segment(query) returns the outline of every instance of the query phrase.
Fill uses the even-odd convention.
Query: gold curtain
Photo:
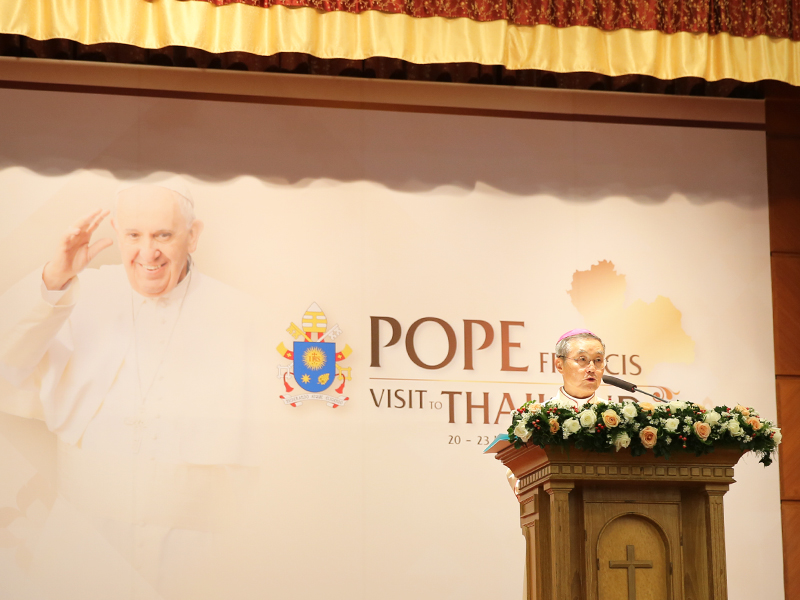
[[[608,75],[643,74],[665,79],[693,76],[711,80],[730,78],[747,82],[771,78],[800,86],[800,42],[761,36],[747,38],[720,34],[715,35],[632,30],[602,31],[589,27],[516,26],[504,21],[478,22],[467,19],[421,18],[372,11],[356,14],[341,11],[323,13],[311,8],[258,7],[237,3],[219,7],[206,2],[170,0],[3,0],[0,4],[0,32],[23,35],[36,39],[65,38],[88,44],[112,42],[151,48],[178,45],[200,48],[210,52],[244,51],[266,56],[283,51],[306,53],[322,58],[364,59],[373,56],[393,57],[416,63],[470,62],[505,65],[508,69],[539,69],[558,72],[590,71]]]

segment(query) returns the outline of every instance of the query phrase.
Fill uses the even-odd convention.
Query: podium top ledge
[[[717,483],[726,485],[734,482],[734,467],[744,453],[736,447],[721,447],[708,454],[700,456],[687,452],[673,452],[669,459],[655,456],[651,450],[640,456],[634,456],[629,452],[595,452],[577,449],[572,446],[548,446],[544,448],[530,445],[516,448],[503,436],[498,436],[484,452],[494,454],[525,486],[546,480],[595,481],[607,480],[630,481]]]

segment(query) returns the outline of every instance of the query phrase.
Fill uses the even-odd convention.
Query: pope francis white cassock
[[[57,588],[59,598],[212,598],[215,592],[197,570],[212,567],[216,536],[238,512],[237,503],[258,459],[257,441],[262,438],[264,393],[254,305],[241,293],[200,273],[191,259],[204,225],[194,217],[193,201],[184,183],[176,178],[155,184],[129,186],[118,193],[112,224],[119,241],[123,265],[85,269],[94,256],[112,244],[111,240],[92,241],[90,237],[109,212],[99,211],[83,219],[65,234],[53,259],[9,290],[0,300],[0,371],[13,384],[38,391],[39,412],[58,439],[58,498],[39,541],[36,562],[43,576]]]

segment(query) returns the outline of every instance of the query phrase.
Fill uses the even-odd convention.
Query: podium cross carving
[[[609,561],[609,568],[622,568],[627,569],[628,587],[628,600],[636,600],[635,573],[635,569],[640,568],[653,568],[653,561],[635,560],[635,549],[633,545],[626,545],[626,561]]]

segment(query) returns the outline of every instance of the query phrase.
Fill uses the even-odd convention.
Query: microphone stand
[[[604,375],[602,378],[602,382],[622,389],[629,392],[638,392],[649,396],[661,402],[665,401],[664,399],[642,390],[638,389],[637,385],[609,375]]]

